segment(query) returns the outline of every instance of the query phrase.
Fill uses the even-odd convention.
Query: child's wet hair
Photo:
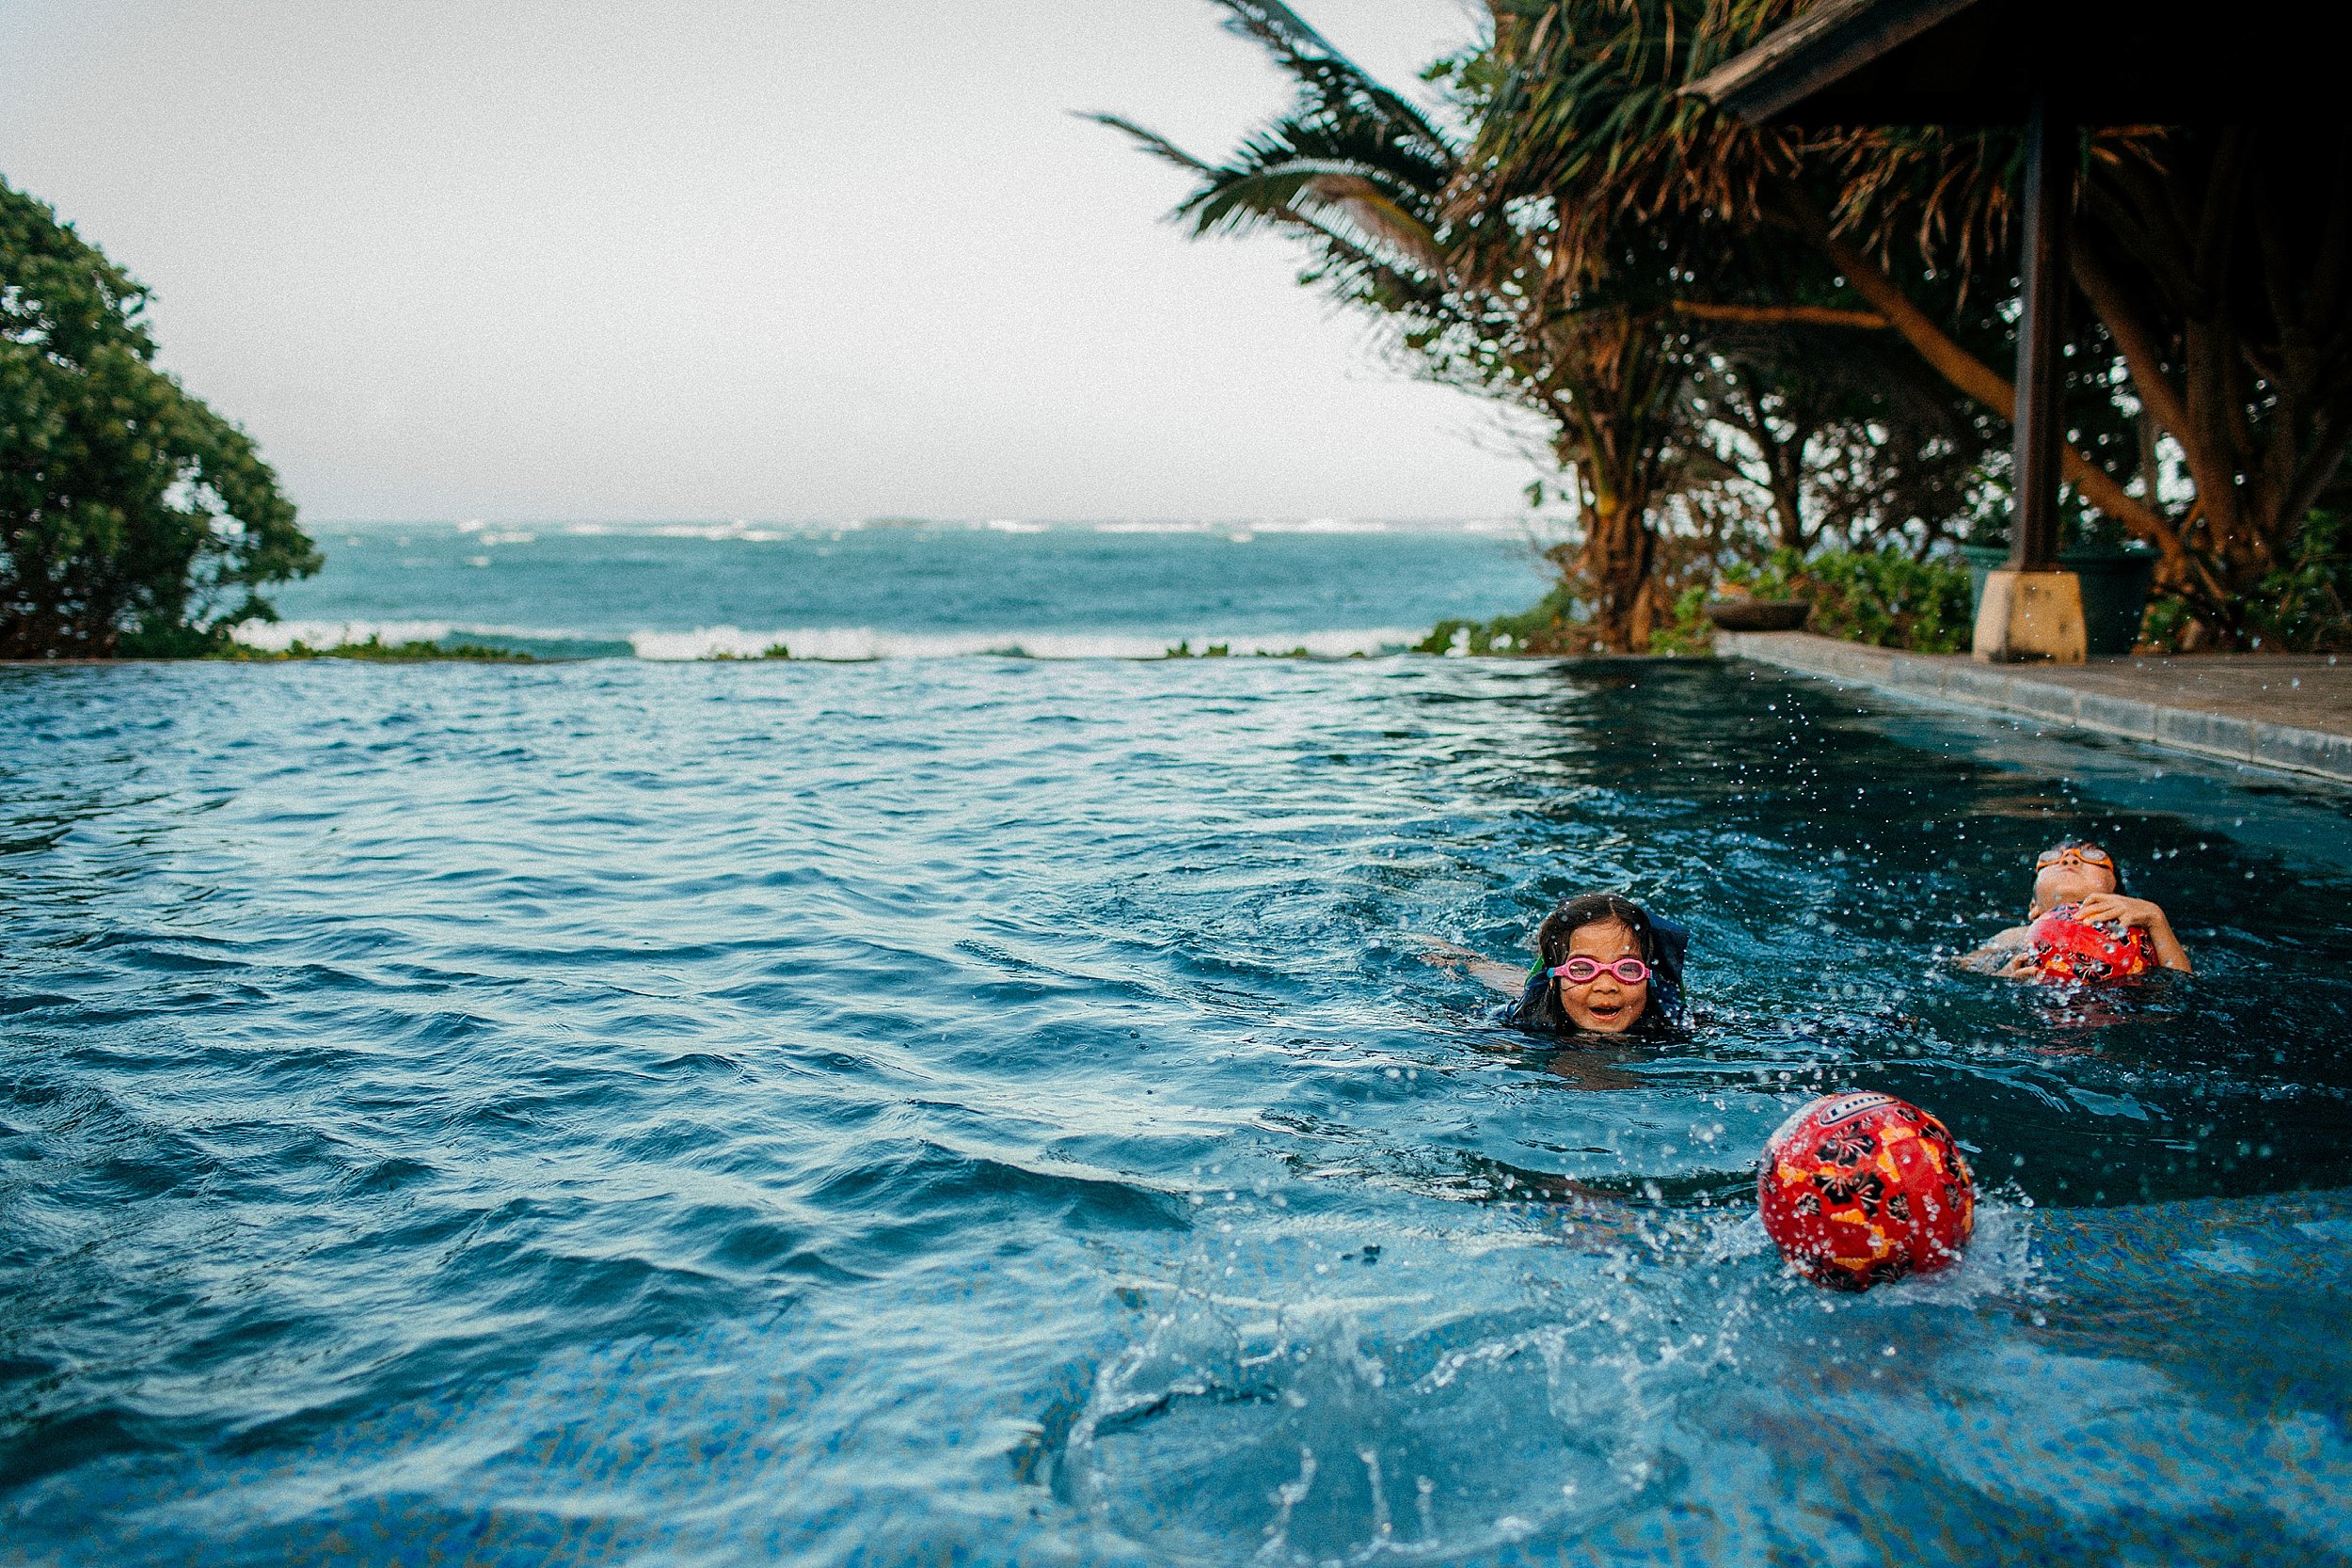
[[[1608,892],[1581,895],[1562,901],[1540,924],[1536,935],[1537,949],[1544,968],[1555,967],[1567,961],[1573,933],[1585,926],[1612,923],[1622,924],[1633,934],[1645,961],[1656,967],[1659,956],[1656,936],[1646,913],[1630,899]]]
[[[1678,1029],[1682,1018],[1681,970],[1689,934],[1672,922],[1655,922],[1636,901],[1617,894],[1589,893],[1563,899],[1538,926],[1534,941],[1541,962],[1529,975],[1521,1000],[1511,1008],[1507,1019],[1518,1027],[1539,1032],[1565,1032],[1574,1028],[1562,1004],[1560,990],[1547,971],[1567,962],[1575,932],[1589,926],[1617,924],[1631,932],[1641,958],[1653,973],[1641,1012],[1627,1034],[1656,1038]]]

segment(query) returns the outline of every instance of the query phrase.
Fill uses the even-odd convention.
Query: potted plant
[[[1716,628],[1738,632],[1799,630],[1806,625],[1815,602],[1796,579],[1802,569],[1802,558],[1797,552],[1780,549],[1764,562],[1736,563],[1720,574],[1701,610]]]
[[[2158,557],[2153,548],[2128,539],[2119,525],[2105,517],[2087,517],[2081,505],[2070,493],[2061,518],[2058,567],[2076,574],[2081,585],[2087,653],[2095,657],[2127,655],[2137,641]],[[1979,520],[1959,548],[1970,574],[1972,617],[1981,599],[1987,576],[2007,563],[2010,548],[2006,527]]]
[[[1744,583],[1727,580],[1718,584],[1715,594],[1705,601],[1703,610],[1709,622],[1720,629],[1730,631],[1789,631],[1803,628],[1813,608],[1813,600],[1804,597],[1761,597]]]

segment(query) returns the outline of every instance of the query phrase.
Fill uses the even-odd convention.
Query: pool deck
[[[2180,657],[2133,657],[2095,658],[2080,665],[1997,665],[1979,662],[1967,656],[1907,654],[1802,632],[1716,634],[1718,653],[1891,694],[1975,711],[2024,716],[2240,763],[2352,784],[2352,661],[2325,657],[2224,655]]]

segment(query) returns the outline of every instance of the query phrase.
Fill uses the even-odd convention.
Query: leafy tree
[[[321,560],[249,438],[151,364],[155,347],[142,322],[148,292],[81,238],[45,204],[0,181],[0,657],[179,656],[219,648],[239,621],[275,616],[255,588],[315,572]]]
[[[2195,499],[2171,517],[2190,568],[2171,585],[2211,634],[2236,643],[2264,638],[2280,581],[2335,553],[2336,518],[2313,511],[2337,479],[2352,439],[2352,136],[2338,116],[2301,121],[2172,130],[2150,136],[2128,156],[2090,160],[2072,252],[2074,278],[2129,368],[2129,387],[2152,424],[2178,442]]]
[[[1616,261],[1615,232],[1702,219],[1712,227],[1700,266],[1687,275],[1683,311],[1701,321],[1892,329],[1958,390],[2007,415],[2008,387],[1984,362],[2005,347],[2005,327],[1986,341],[1983,288],[1970,294],[1965,266],[1898,280],[1886,276],[1885,243],[1901,220],[1916,219],[1931,248],[1944,254],[1947,227],[1961,221],[1963,262],[2005,219],[2004,182],[2015,137],[1927,138],[1954,166],[1914,166],[1889,154],[1895,139],[1875,132],[1812,138],[1747,127],[1684,90],[1692,81],[1803,8],[1803,0],[1490,0],[1495,24],[1486,74],[1495,83],[1454,205],[1548,205],[1556,227],[1551,268],[1562,279],[1604,275]],[[2111,480],[2106,486],[2123,511],[2135,505]]]
[[[2265,580],[2328,550],[2306,537],[2352,443],[2352,132],[2322,111],[2287,104],[2261,124],[2105,129],[2082,137],[2074,277],[2090,306],[2069,361],[2064,478],[2081,502],[2161,550],[2160,578],[2212,636],[2240,644],[2261,635]],[[2014,404],[1999,333],[1986,331],[1985,306],[2013,293],[2006,258],[2020,140],[2017,132],[1883,128],[1808,136],[1743,126],[1684,88],[1808,7],[1812,0],[1488,0],[1495,18],[1492,99],[1466,161],[1470,197],[1490,207],[1542,198],[1560,215],[1552,268],[1562,276],[1606,267],[1613,226],[1710,214],[1740,237],[1720,259],[1736,262],[1745,246],[1793,235],[1953,389],[2004,421]],[[2153,472],[2156,432],[2177,442],[2194,498],[2167,497]]]
[[[1316,259],[1304,278],[1384,319],[1422,375],[1529,408],[1545,420],[1565,494],[1581,501],[1581,545],[1556,553],[1577,642],[1640,648],[1677,583],[1757,549],[1903,540],[1919,555],[1954,530],[1998,533],[2013,389],[1996,367],[2011,358],[2010,197],[2022,143],[2015,130],[1871,129],[1811,135],[1743,126],[1687,88],[1807,6],[1809,0],[1490,0],[1490,40],[1440,69],[1466,133],[1437,125],[1339,55],[1278,0],[1221,0],[1235,29],[1262,41],[1301,86],[1298,106],[1216,165],[1127,122],[1102,116],[1202,178],[1179,213],[1200,233],[1275,229],[1305,238]],[[2081,533],[2137,535],[2162,552],[2158,582],[2187,608],[2184,640],[2313,641],[2265,620],[2266,585],[2335,572],[2337,534],[2310,532],[2315,506],[2343,511],[2342,461],[2352,440],[2352,133],[2328,123],[2101,131],[2085,137],[2074,277],[2092,309],[2076,312],[2064,365],[2065,478]],[[2168,483],[2158,436],[2174,442],[2182,472]]]

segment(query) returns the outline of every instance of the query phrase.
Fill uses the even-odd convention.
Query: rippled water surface
[[[2352,1560],[2352,1127],[2344,805],[2140,752],[1890,712],[1738,665],[938,659],[850,665],[213,666],[0,672],[0,1560],[122,1563],[2216,1562]],[[1836,1084],[1887,1087],[1945,1117],[1991,1193],[1977,1247],[1954,1274],[1840,1298],[1789,1281],[1751,1218],[1752,1158],[1789,1106]],[[1546,1052],[1493,1029],[1473,988],[1416,959],[1421,933],[1509,956],[1553,898],[1592,884],[1628,888],[1692,926],[1699,1028],[1679,1045]],[[1946,956],[2014,917],[2031,852],[2066,826],[2101,834],[2172,914],[2201,970],[2192,980],[2072,999],[1954,972]]]

